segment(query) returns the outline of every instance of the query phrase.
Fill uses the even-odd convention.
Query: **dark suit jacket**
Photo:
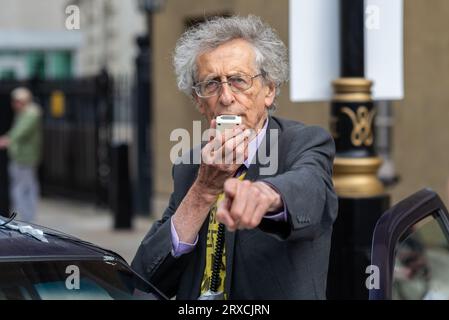
[[[253,230],[239,230],[232,233],[226,231],[226,261],[227,269],[225,287],[229,299],[325,299],[326,286],[332,226],[337,214],[337,198],[333,190],[332,177],[333,160],[335,149],[331,136],[324,129],[274,117],[270,117],[266,136],[268,153],[278,148],[278,170],[270,176],[261,176],[259,170],[263,165],[260,160],[250,166],[245,179],[265,181],[272,185],[282,196],[288,217],[288,222],[277,222],[264,219],[260,226]],[[179,164],[173,167],[174,190],[161,220],[157,221],[143,240],[132,263],[132,268],[155,285],[168,296],[180,299],[197,299],[200,293],[200,285],[205,264],[205,253],[207,226],[208,218],[200,230],[198,244],[192,252],[177,258],[171,255],[172,245],[171,240],[170,219],[196,178],[199,165]],[[277,129],[279,135],[277,144],[270,129]]]

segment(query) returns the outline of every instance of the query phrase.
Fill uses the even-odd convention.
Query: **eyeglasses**
[[[198,83],[192,87],[195,91],[198,96],[202,98],[208,98],[217,95],[221,88],[223,84],[227,83],[230,87],[232,91],[236,93],[245,91],[251,88],[253,84],[253,79],[263,75],[263,72],[254,76],[250,76],[245,74],[232,75],[226,77],[227,81],[210,80],[204,81]]]

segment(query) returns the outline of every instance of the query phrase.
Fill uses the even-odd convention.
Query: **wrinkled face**
[[[242,92],[233,92],[228,84],[223,84],[217,95],[207,98],[201,98],[195,95],[199,110],[206,118],[209,123],[213,119],[219,115],[228,114],[238,115],[242,117],[242,123],[245,128],[249,128],[257,130],[261,129],[268,114],[267,109],[273,103],[275,96],[275,88],[273,84],[269,84],[260,76],[253,79],[253,84],[251,88]],[[260,73],[256,66],[255,53],[253,48],[247,41],[240,39],[236,39],[225,43],[218,47],[201,55],[197,58],[198,82],[210,80],[226,81],[227,76],[243,74],[254,76]]]

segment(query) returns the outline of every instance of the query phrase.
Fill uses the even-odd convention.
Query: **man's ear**
[[[195,93],[193,93],[193,99],[195,102],[198,110],[204,117],[206,114],[206,110],[204,105],[204,101]]]
[[[276,93],[276,87],[274,83],[275,82],[271,82],[266,85],[265,98],[265,104],[267,107],[272,105],[274,101]]]

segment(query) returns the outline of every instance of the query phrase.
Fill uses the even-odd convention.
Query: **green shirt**
[[[21,165],[32,166],[37,166],[41,159],[42,138],[41,119],[41,112],[38,106],[34,104],[29,104],[23,111],[17,114],[12,127],[7,135],[10,140],[10,144],[8,148],[8,152],[10,159]]]

